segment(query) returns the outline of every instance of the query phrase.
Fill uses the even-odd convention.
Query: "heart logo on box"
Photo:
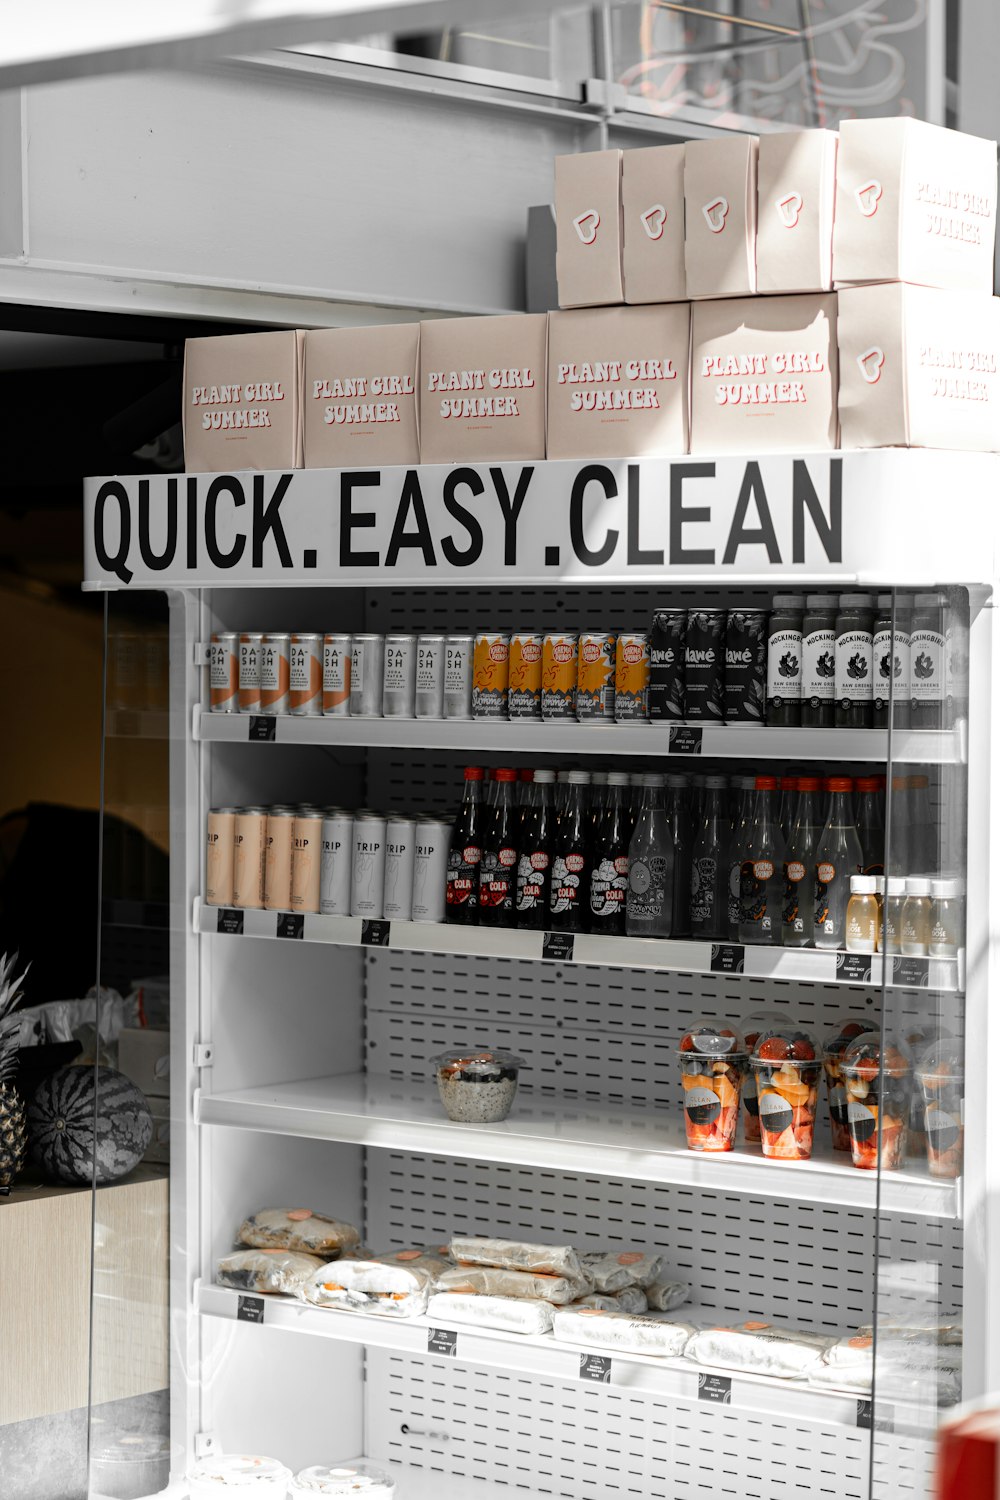
[[[596,241],[598,229],[601,221],[597,210],[591,209],[584,212],[573,220],[573,225],[580,240],[585,245],[591,245]]]
[[[885,354],[879,346],[872,346],[856,358],[863,378],[868,384],[875,384],[879,380],[885,361]]]
[[[717,234],[723,231],[729,211],[729,203],[725,196],[721,196],[702,206],[702,213],[711,232]]]
[[[871,178],[855,190],[855,198],[859,209],[862,215],[869,218],[874,216],[883,193],[882,185],[877,179]]]
[[[775,208],[783,225],[787,228],[793,228],[797,226],[803,205],[803,199],[796,190],[775,201]]]
[[[648,238],[655,241],[662,237],[668,215],[664,205],[656,203],[639,216],[643,227]]]

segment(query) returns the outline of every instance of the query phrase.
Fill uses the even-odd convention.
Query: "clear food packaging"
[[[541,1299],[556,1305],[566,1305],[588,1290],[587,1286],[570,1277],[482,1266],[462,1265],[444,1273],[437,1278],[436,1291],[476,1295],[536,1299]]]
[[[215,1280],[218,1285],[244,1292],[295,1295],[313,1273],[325,1264],[323,1258],[302,1252],[264,1249],[246,1249],[223,1256],[217,1263]]]
[[[833,1341],[828,1337],[772,1325],[763,1321],[751,1320],[739,1325],[699,1330],[690,1340],[685,1351],[686,1357],[705,1365],[785,1378],[803,1377],[818,1366]]]
[[[931,1175],[939,1177],[956,1177],[961,1173],[964,1141],[964,1056],[961,1044],[953,1039],[946,1039],[931,1047],[920,1060],[915,1073],[922,1092],[925,1113],[927,1158]]]
[[[678,1280],[662,1280],[653,1283],[644,1289],[650,1309],[662,1312],[671,1311],[689,1301],[691,1290],[690,1283]]]
[[[765,1157],[789,1161],[808,1160],[812,1153],[821,1064],[812,1037],[793,1027],[783,1026],[767,1030],[759,1036],[750,1059],[750,1066],[756,1079],[762,1150]]]
[[[647,1287],[658,1278],[663,1268],[663,1259],[661,1255],[632,1250],[587,1252],[579,1257],[585,1273],[593,1283],[595,1293],[614,1293],[628,1286]]]
[[[235,1493],[242,1497],[266,1496],[270,1500],[286,1500],[292,1477],[291,1471],[274,1459],[255,1455],[219,1454],[199,1461],[188,1473],[189,1500],[217,1500],[228,1493]]]
[[[472,1236],[453,1236],[449,1247],[452,1258],[462,1265],[477,1265],[563,1276],[586,1284],[586,1291],[595,1289],[589,1274],[576,1250],[570,1246],[556,1246],[496,1238]]]
[[[312,1209],[300,1208],[286,1209],[266,1208],[248,1216],[237,1231],[237,1244],[257,1248],[294,1250],[320,1255],[327,1261],[342,1255],[349,1255],[360,1243],[360,1234],[353,1225],[331,1218]]]
[[[431,1248],[411,1248],[363,1257],[352,1257],[368,1259],[386,1265],[400,1265],[406,1269],[425,1271],[434,1282],[441,1274],[454,1267],[447,1246]]]
[[[753,1049],[762,1034],[785,1027],[791,1027],[792,1022],[785,1013],[775,1010],[765,1009],[754,1013],[747,1017],[744,1030],[744,1039],[748,1054],[752,1054]],[[743,1087],[743,1105],[744,1139],[747,1144],[759,1144],[761,1139],[755,1076],[748,1066]]]
[[[648,1310],[649,1304],[645,1291],[637,1286],[627,1286],[614,1293],[594,1293],[578,1299],[573,1305],[579,1307],[601,1308],[601,1310],[634,1314],[645,1314]]]
[[[474,1124],[494,1123],[504,1120],[510,1112],[517,1090],[519,1070],[526,1065],[521,1058],[501,1050],[465,1048],[448,1050],[430,1060],[436,1071],[438,1092],[449,1119],[457,1122]]]
[[[432,1283],[427,1271],[373,1261],[361,1261],[345,1259],[323,1266],[302,1285],[300,1296],[314,1305],[340,1311],[354,1311],[399,1318],[416,1317],[425,1311]]]
[[[683,1353],[687,1342],[695,1331],[692,1325],[654,1316],[635,1316],[624,1313],[607,1312],[594,1308],[558,1308],[554,1314],[553,1331],[556,1339],[586,1346],[623,1352],[675,1357]]]
[[[742,1034],[725,1023],[706,1020],[696,1023],[681,1039],[678,1053],[684,1091],[684,1115],[688,1149],[703,1152],[728,1152],[734,1149],[743,1079],[747,1065],[747,1050]]]
[[[852,1016],[845,1016],[825,1041],[822,1054],[828,1104],[831,1122],[832,1145],[835,1151],[850,1152],[851,1146],[847,1115],[847,1099],[841,1069],[843,1054],[852,1041],[866,1031],[865,1023]]]
[[[289,1489],[290,1496],[316,1496],[353,1497],[353,1500],[391,1500],[396,1492],[395,1481],[391,1474],[363,1460],[353,1460],[328,1467],[320,1465],[304,1469],[296,1475]]]
[[[434,1294],[429,1301],[427,1312],[430,1319],[439,1319],[446,1324],[455,1323],[531,1335],[550,1332],[553,1324],[553,1304],[542,1299],[520,1298],[442,1291]]]
[[[911,1062],[904,1043],[887,1038],[884,1043],[878,1032],[869,1031],[856,1038],[845,1050],[841,1064],[847,1098],[848,1125],[854,1167],[865,1170],[901,1168],[905,1159],[911,1088]]]

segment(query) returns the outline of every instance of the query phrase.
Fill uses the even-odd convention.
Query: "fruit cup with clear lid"
[[[742,1034],[726,1023],[704,1020],[691,1027],[681,1039],[678,1052],[684,1092],[684,1115],[688,1149],[701,1152],[725,1152],[734,1150],[742,1084],[747,1064],[747,1051]]]
[[[335,1496],[345,1500],[348,1496],[355,1500],[392,1500],[396,1492],[395,1480],[390,1473],[363,1460],[353,1460],[331,1466],[319,1465],[302,1470],[295,1477],[289,1489],[289,1497]]]
[[[517,1090],[519,1070],[526,1065],[520,1057],[497,1049],[456,1048],[430,1059],[435,1069],[439,1095],[450,1120],[462,1123],[494,1123],[504,1120],[509,1113]]]
[[[836,1030],[829,1035],[824,1043],[822,1056],[830,1118],[833,1150],[850,1153],[851,1141],[848,1127],[847,1098],[841,1068],[843,1054],[850,1043],[868,1029],[863,1021],[851,1016],[845,1016],[838,1022]]]
[[[750,1015],[746,1021],[744,1035],[748,1054],[752,1053],[754,1047],[761,1036],[767,1032],[793,1026],[790,1018],[778,1010],[761,1010]],[[747,1144],[760,1144],[761,1137],[756,1082],[753,1072],[748,1067],[743,1088],[743,1104],[744,1138]]]
[[[878,1031],[868,1031],[854,1039],[846,1049],[841,1060],[841,1068],[847,1099],[848,1126],[854,1167],[866,1170],[882,1169],[895,1170],[902,1166],[905,1159],[912,1076],[911,1062],[905,1043],[887,1038],[884,1044]]]
[[[756,1079],[762,1150],[766,1157],[788,1161],[807,1160],[812,1153],[821,1063],[813,1040],[807,1033],[792,1026],[780,1026],[763,1032],[759,1037],[750,1059],[750,1067]]]
[[[915,1071],[922,1092],[925,1111],[927,1157],[931,1176],[953,1178],[961,1174],[964,1139],[964,1057],[961,1043],[952,1038],[937,1041],[921,1058]]]

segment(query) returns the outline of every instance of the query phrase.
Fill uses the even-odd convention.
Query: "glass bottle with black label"
[[[816,875],[814,925],[814,943],[817,948],[839,949],[844,947],[847,907],[850,897],[850,877],[861,872],[862,850],[856,827],[851,800],[852,783],[849,777],[831,777],[829,781],[831,796],[828,818],[816,849],[815,870]]]
[[[725,803],[727,783],[725,776],[706,776],[705,781],[705,796],[702,820],[696,832],[692,854],[689,916],[691,933],[694,938],[711,942],[727,942],[729,938],[728,904],[729,888],[727,855],[731,834]]]
[[[449,849],[446,900],[446,918],[451,923],[469,924],[477,922],[479,911],[479,876],[482,853],[482,831],[483,817],[482,792],[484,773],[481,767],[467,767],[464,774],[464,793],[462,805],[454,824]]]
[[[946,690],[945,628],[944,617],[947,601],[945,594],[922,593],[915,596],[910,637],[911,681],[910,723],[912,728],[940,728],[944,725]]]
[[[739,939],[742,944],[776,944],[781,942],[781,919],[784,891],[785,844],[778,822],[776,777],[758,776],[755,780],[753,812],[741,856],[740,889],[741,914]]]
[[[693,830],[689,801],[688,777],[669,773],[666,777],[666,812],[673,842],[674,860],[672,926],[672,936],[676,938],[690,935],[690,903]]]
[[[516,883],[520,811],[515,802],[517,772],[509,767],[496,770],[493,805],[485,819],[482,856],[479,878],[479,920],[482,926],[513,926]]]
[[[550,891],[550,928],[556,931],[583,932],[589,888],[590,848],[590,821],[588,811],[588,797],[591,779],[589,772],[573,770],[568,772],[565,805],[557,821],[553,841],[553,858]]]
[[[880,875],[884,873],[885,839],[883,804],[884,799],[876,777],[861,777],[855,782],[855,815],[857,831],[862,851],[862,871],[868,875]]]
[[[589,884],[589,931],[595,935],[624,936],[626,931],[626,907],[628,884],[628,856],[633,824],[629,804],[629,777],[627,773],[609,772],[604,804],[594,826]]]
[[[839,728],[872,728],[873,706],[873,641],[874,599],[870,594],[850,593],[840,595],[836,624],[835,664],[836,668],[836,687],[835,726]]]
[[[664,776],[657,774],[647,774],[642,777],[642,804],[630,844],[626,928],[629,936],[670,937],[672,928],[673,878],[673,841],[664,806]]]
[[[806,596],[806,606],[802,624],[802,680],[801,723],[803,727],[832,727],[834,722],[835,682],[836,602],[834,598],[821,594]]]
[[[522,815],[519,837],[515,907],[516,927],[536,930],[547,928],[549,919],[549,903],[554,817],[552,797],[555,774],[552,770],[536,770]]]
[[[815,886],[815,850],[823,829],[823,822],[820,812],[820,781],[818,777],[799,777],[799,792],[795,815],[787,842],[784,872],[785,888],[782,915],[782,941],[784,946],[807,947],[812,945]]]
[[[801,724],[803,616],[802,602],[798,595],[775,595],[768,624],[767,657],[767,722],[768,726],[793,727]]]
[[[728,940],[734,943],[739,942],[739,930],[742,916],[741,895],[741,879],[742,849],[748,833],[753,812],[754,792],[756,781],[755,777],[741,776],[733,779],[738,795],[727,852],[728,897],[727,912]]]

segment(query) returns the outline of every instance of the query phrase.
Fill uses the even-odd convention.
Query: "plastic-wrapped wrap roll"
[[[673,1281],[664,1279],[656,1281],[646,1287],[645,1292],[650,1309],[665,1312],[671,1311],[687,1302],[690,1297],[690,1284],[683,1281]]]
[[[217,1263],[215,1280],[218,1285],[245,1292],[295,1295],[307,1279],[324,1264],[323,1258],[301,1252],[263,1249],[245,1249],[222,1257]]]
[[[683,1353],[690,1338],[695,1331],[691,1325],[658,1317],[605,1312],[595,1308],[558,1308],[554,1315],[553,1331],[556,1338],[567,1342],[615,1351],[675,1357]]]
[[[553,1318],[553,1304],[540,1299],[521,1298],[449,1292],[439,1292],[432,1296],[428,1305],[428,1316],[448,1324],[470,1325],[526,1334],[541,1334],[551,1331]]]
[[[238,1244],[256,1248],[295,1250],[319,1255],[328,1261],[342,1255],[349,1255],[360,1243],[360,1234],[354,1226],[326,1216],[311,1209],[295,1208],[290,1210],[267,1208],[248,1216],[241,1225],[236,1236]]]
[[[749,1321],[737,1326],[701,1330],[690,1341],[685,1352],[687,1357],[701,1364],[780,1377],[804,1377],[818,1367],[833,1341],[829,1338],[807,1332],[777,1327],[761,1321]]]
[[[345,1259],[321,1267],[303,1284],[300,1294],[305,1300],[318,1306],[343,1311],[356,1311],[401,1318],[417,1317],[425,1311],[432,1281],[427,1271],[409,1269],[399,1265],[388,1265],[379,1261],[360,1261]]]
[[[585,1291],[595,1289],[575,1249],[569,1246],[554,1246],[485,1237],[455,1236],[451,1240],[450,1255],[458,1263],[567,1277],[581,1283],[586,1283]]]
[[[565,1276],[471,1265],[462,1265],[439,1275],[436,1284],[437,1291],[501,1297],[540,1299],[556,1305],[565,1305],[575,1300],[581,1294],[581,1284]]]
[[[632,1250],[583,1253],[581,1260],[584,1272],[593,1282],[595,1292],[613,1293],[627,1286],[637,1286],[644,1289],[658,1279],[663,1268],[663,1259],[661,1255]]]
[[[614,1293],[594,1293],[577,1300],[573,1306],[597,1308],[602,1310],[635,1314],[645,1313],[649,1306],[645,1292],[637,1286],[627,1286]]]

